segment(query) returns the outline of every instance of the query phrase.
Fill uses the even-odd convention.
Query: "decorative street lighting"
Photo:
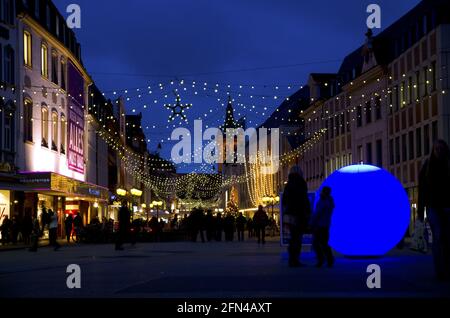
[[[264,196],[262,200],[263,200],[263,202],[266,206],[268,205],[272,207],[272,217],[274,220],[274,205],[278,203],[280,201],[280,197],[278,196],[272,195],[270,196]]]

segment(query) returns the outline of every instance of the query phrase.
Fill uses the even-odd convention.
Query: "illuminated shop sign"
[[[68,136],[69,140],[68,153],[68,165],[69,169],[83,174],[85,169],[84,166],[84,81],[82,75],[73,64],[69,62],[67,66],[68,70],[68,92],[70,96],[68,104],[69,105],[68,118]]]

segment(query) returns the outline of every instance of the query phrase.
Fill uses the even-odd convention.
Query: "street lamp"
[[[274,205],[280,201],[280,197],[279,196],[271,195],[272,196],[267,196],[263,197],[263,203],[272,207],[272,218],[274,218]]]
[[[152,206],[156,207],[157,211],[157,217],[159,223],[159,208],[162,207],[163,203],[162,201],[153,201],[151,205]]]

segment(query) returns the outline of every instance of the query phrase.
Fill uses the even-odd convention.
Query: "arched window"
[[[24,31],[24,55],[24,64],[29,67],[32,67],[32,38],[31,34],[27,31]]]
[[[61,145],[60,150],[61,154],[65,154],[66,152],[66,145],[67,127],[67,122],[65,117],[64,114],[61,114],[61,122],[60,120],[61,126]]]
[[[41,75],[46,78],[48,78],[48,48],[46,44],[42,42],[41,47]]]
[[[43,106],[42,105],[41,112],[41,128],[42,140],[41,145],[48,148],[48,130],[49,132],[48,125],[48,111],[47,107]]]
[[[53,110],[51,116],[52,137],[52,145],[51,149],[55,151],[58,151],[58,130],[59,126],[58,123],[58,114],[56,110]]]
[[[24,101],[24,114],[23,118],[24,126],[24,141],[27,142],[33,142],[33,103],[30,99],[26,98]]]

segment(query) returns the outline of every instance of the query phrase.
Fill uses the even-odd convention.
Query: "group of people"
[[[431,155],[424,163],[420,172],[419,179],[418,217],[420,226],[415,229],[415,235],[427,241],[428,232],[425,223],[425,215],[431,229],[433,262],[437,279],[441,281],[450,281],[450,168],[450,149],[447,143],[441,139],[434,142]],[[299,267],[303,265],[299,260],[301,251],[303,234],[310,230],[313,234],[313,248],[317,257],[317,266],[322,267],[326,261],[330,268],[334,263],[334,257],[328,242],[334,204],[331,194],[332,189],[328,187],[323,187],[314,211],[312,210],[308,195],[307,185],[303,177],[302,171],[297,167],[293,167],[290,172],[288,182],[284,191],[282,201],[284,213],[284,222],[289,229],[291,236],[288,249],[289,255],[289,266]]]
[[[253,218],[246,218],[241,211],[235,216],[231,213],[227,213],[223,217],[221,212],[214,216],[211,210],[206,211],[206,216],[204,210],[195,207],[187,219],[187,227],[191,235],[192,242],[196,242],[199,235],[202,242],[221,241],[223,236],[225,241],[229,242],[234,240],[234,234],[237,233],[237,241],[244,241],[245,237],[244,233],[247,229],[250,237],[252,237],[255,233],[258,243],[265,244],[265,228],[271,223],[267,215],[262,206],[260,206],[258,210],[254,215]]]
[[[302,246],[303,235],[310,229],[313,234],[313,248],[317,257],[317,267],[322,267],[326,261],[329,268],[334,265],[334,257],[331,249],[328,243],[329,239],[329,231],[331,224],[331,219],[334,206],[334,202],[331,193],[331,188],[327,187],[323,187],[315,211],[312,211],[310,202],[308,196],[307,184],[303,177],[303,173],[299,167],[295,166],[291,170],[288,177],[288,181],[284,190],[282,200],[284,215],[284,222],[289,229],[290,233],[290,237],[288,249],[290,267],[300,267],[305,265],[300,262],[300,257]]]

